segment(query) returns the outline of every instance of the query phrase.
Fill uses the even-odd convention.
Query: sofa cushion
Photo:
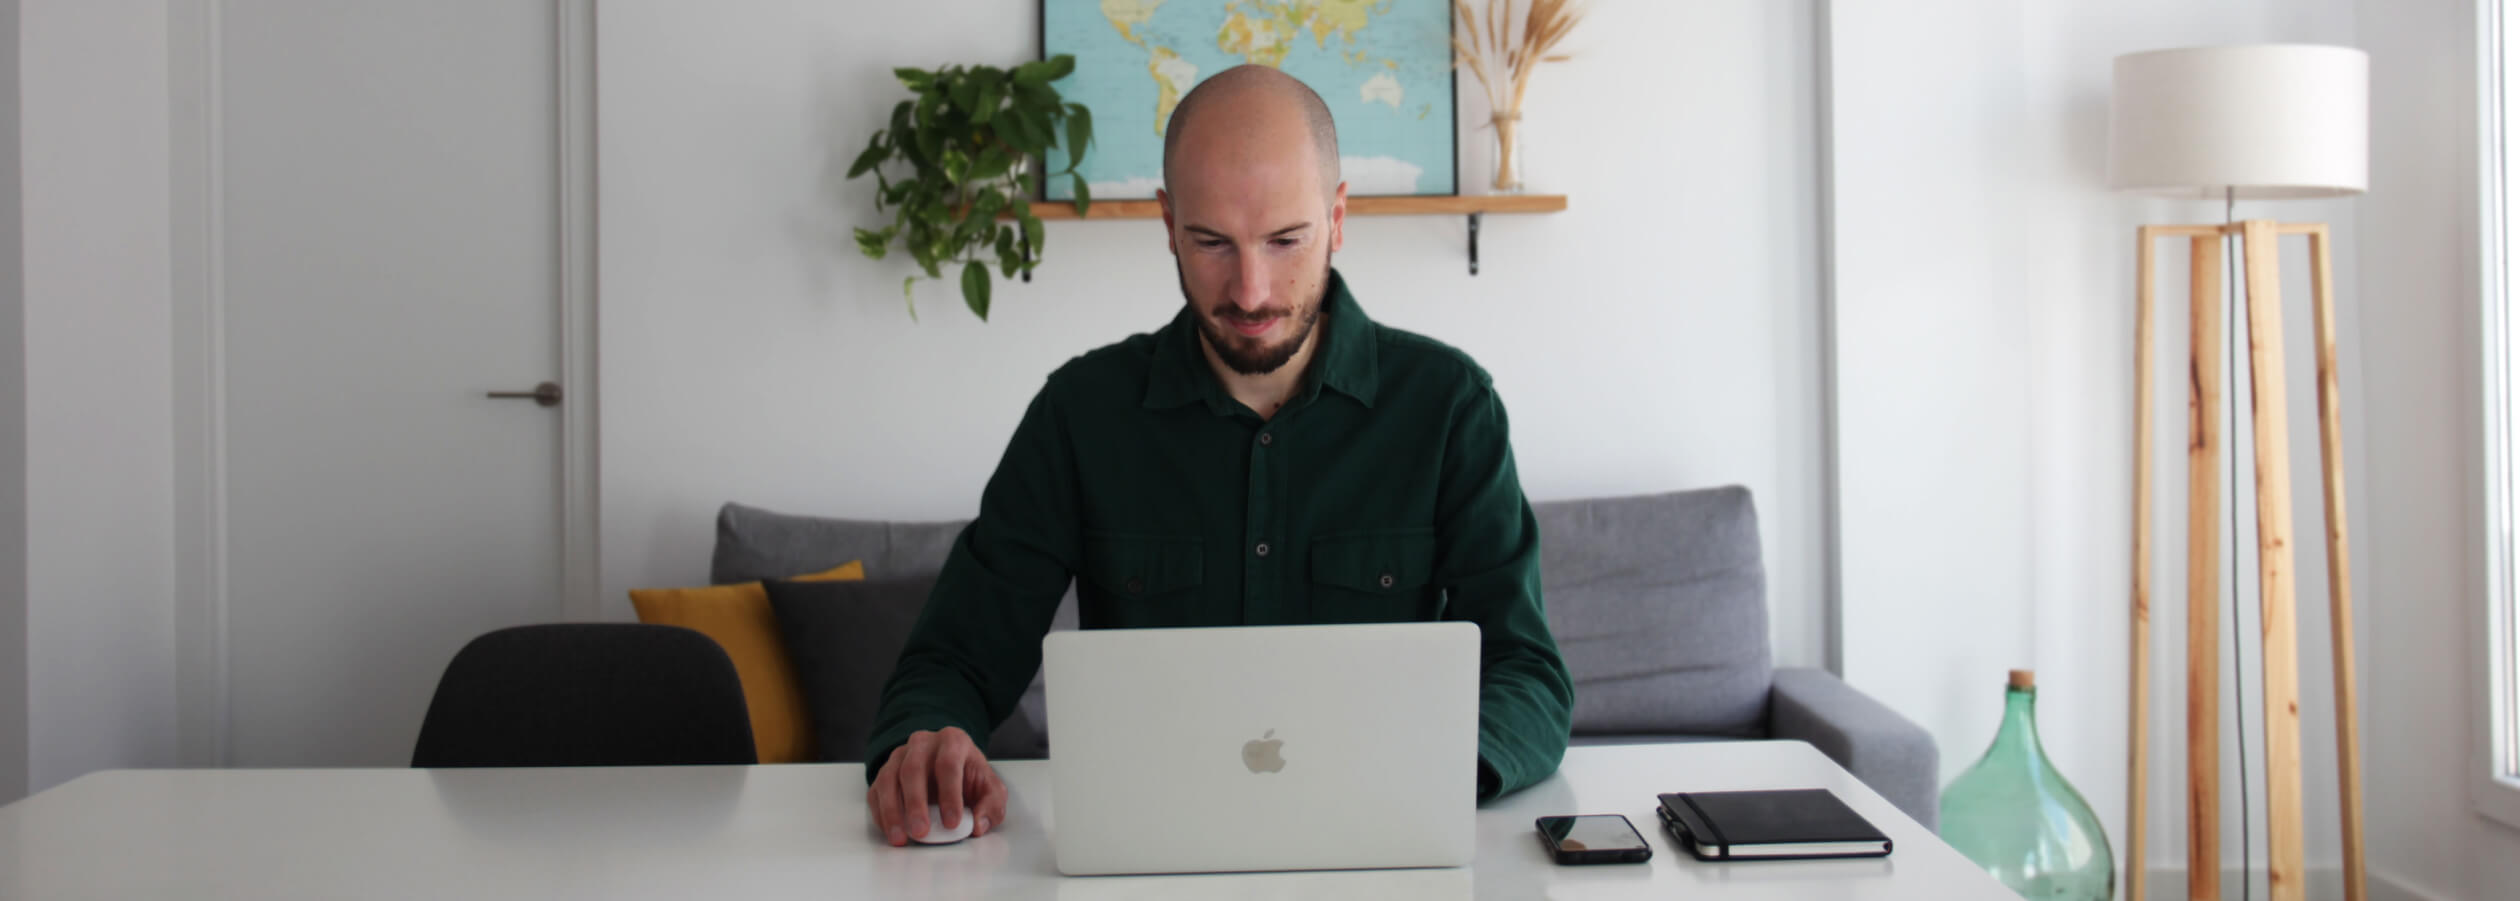
[[[769,582],[765,585],[807,701],[821,759],[834,762],[863,762],[881,694],[933,585],[933,575],[911,579],[856,582]],[[1019,709],[992,730],[985,749],[993,760],[1031,756],[1042,740],[1030,717]]]
[[[640,622],[691,628],[719,642],[734,664],[746,697],[759,763],[791,763],[815,761],[810,713],[761,581],[698,588],[630,590],[629,595]],[[863,564],[855,560],[830,570],[797,577],[797,581],[851,581],[864,579]]]
[[[800,561],[864,560],[867,577],[882,581],[917,580],[932,584],[967,521],[899,522],[829,518],[781,513],[728,502],[719,511],[711,580],[719,584],[782,578],[784,573],[812,571],[816,567],[795,568]],[[1017,713],[994,731],[988,750],[992,759],[1035,759],[1047,756],[1046,686],[1038,671],[1018,706]],[[1052,632],[1078,628],[1077,600],[1071,584],[1052,620]],[[907,633],[894,641],[869,692],[879,693]],[[866,733],[860,732],[851,747],[862,748]]]
[[[1764,737],[1771,672],[1763,567],[1752,499],[1745,487],[1733,486],[1664,494],[1535,504],[1541,535],[1543,593],[1548,619],[1575,684],[1574,734],[1680,734]]]

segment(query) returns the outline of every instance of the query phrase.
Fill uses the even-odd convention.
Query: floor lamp
[[[2275,901],[2296,901],[2305,895],[2291,487],[2286,423],[2279,237],[2306,235],[2310,254],[2322,473],[2347,899],[2364,899],[2362,807],[2328,226],[2230,218],[2236,200],[2336,197],[2362,193],[2367,185],[2367,56],[2349,48],[2275,45],[2167,50],[2121,56],[2115,60],[2111,106],[2110,185],[2124,191],[2226,202],[2225,224],[2141,227],[2137,252],[2135,449],[2127,895],[2128,901],[2142,901],[2145,820],[2151,493],[2154,251],[2160,240],[2185,238],[2190,248],[2190,348],[2187,615],[2188,898],[2209,901],[2220,896],[2218,573],[2223,331],[2222,253],[2227,241],[2240,242],[2254,437],[2270,896]]]

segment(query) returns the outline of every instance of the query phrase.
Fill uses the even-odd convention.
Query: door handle
[[[540,406],[549,407],[560,405],[563,396],[561,386],[556,383],[547,381],[539,384],[531,391],[521,392],[502,392],[494,391],[487,394],[488,398],[511,399],[532,399]]]

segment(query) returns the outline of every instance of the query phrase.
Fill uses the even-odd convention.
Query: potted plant
[[[986,321],[993,282],[988,268],[991,255],[1004,278],[1030,273],[1042,257],[1043,225],[1032,213],[1030,198],[1041,190],[1041,155],[1054,145],[1066,149],[1076,208],[1081,217],[1091,205],[1088,187],[1074,167],[1092,140],[1091,114],[1084,105],[1064,102],[1052,83],[1073,71],[1073,57],[1061,55],[1006,70],[985,66],[894,69],[894,76],[916,96],[894,106],[888,125],[874,133],[847,173],[850,179],[873,173],[878,183],[876,210],[892,212],[893,223],[881,229],[855,229],[859,249],[869,258],[882,259],[897,240],[930,279],[943,279],[945,266],[960,262],[961,292],[971,312]],[[905,279],[904,294],[915,320],[914,275]]]

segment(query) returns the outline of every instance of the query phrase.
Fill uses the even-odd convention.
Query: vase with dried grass
[[[1566,0],[1487,0],[1484,15],[1474,14],[1468,0],[1453,0],[1459,23],[1453,42],[1456,67],[1468,69],[1481,86],[1490,104],[1490,124],[1496,139],[1495,174],[1491,187],[1498,192],[1514,193],[1523,190],[1522,105],[1531,74],[1541,63],[1563,61],[1569,56],[1552,52],[1587,12]]]

